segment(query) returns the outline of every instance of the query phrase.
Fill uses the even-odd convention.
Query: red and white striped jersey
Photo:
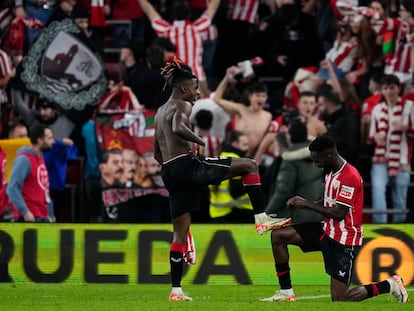
[[[397,75],[401,82],[404,83],[411,79],[411,45],[413,41],[413,37],[410,33],[410,28],[409,23],[403,22],[396,18],[386,18],[383,23],[383,27],[380,32],[381,33],[392,31],[395,33],[394,44],[394,49],[392,57],[386,60],[385,73],[389,74],[393,74]]]
[[[340,221],[330,218],[324,217],[323,227],[326,234],[331,238],[340,244],[358,246],[362,245],[363,235],[362,221],[363,217],[363,181],[357,169],[346,161],[341,168],[336,172],[330,172],[325,176],[324,189],[324,204],[325,208],[330,208],[340,204],[348,207],[348,211],[344,218]]]
[[[218,33],[216,25],[212,24],[211,24],[206,31],[201,32],[201,34],[203,41],[207,41],[216,40],[218,37]],[[190,0],[189,3],[191,8],[194,9],[200,9],[205,10],[208,6],[211,1],[212,0]]]
[[[0,10],[0,33],[1,33],[7,29],[11,22],[14,18],[12,10],[8,8],[4,8],[6,9]]]
[[[228,0],[227,19],[232,20],[236,20],[243,21],[247,22],[251,24],[256,24],[258,21],[258,12],[259,0]]]
[[[383,95],[381,94],[376,94],[371,96],[370,96],[364,100],[361,110],[361,116],[367,115],[371,115],[373,110],[375,106],[381,102],[383,98]]]
[[[193,23],[189,20],[175,21],[172,24],[158,16],[152,22],[152,26],[155,32],[160,36],[167,37],[175,44],[177,51],[177,57],[186,64],[191,67],[195,75],[198,77],[199,81],[205,81],[206,79],[205,73],[202,64],[203,44],[201,34],[202,32],[207,30],[211,23],[211,19],[205,15],[203,15]]]
[[[213,136],[205,136],[207,137],[202,137],[202,139],[205,143],[204,152],[204,156],[207,157],[212,157],[217,156],[220,154],[222,145],[222,141],[219,137]]]
[[[213,24],[211,24],[207,29],[207,30],[200,33],[203,41],[208,41],[215,40],[218,38],[218,34],[217,27]]]
[[[335,40],[332,48],[327,52],[326,59],[330,61],[337,67],[346,73],[350,71],[356,62],[357,60],[357,42],[355,38],[350,39],[352,40],[347,41]]]
[[[12,62],[8,54],[4,51],[0,49],[0,79],[4,79],[6,77],[11,75],[12,74],[13,68]],[[0,88],[0,103],[6,103],[7,101],[7,95],[6,91],[2,88]]]
[[[379,132],[384,132],[386,135],[386,141],[384,145],[376,144],[374,154],[372,161],[375,163],[387,163],[391,174],[395,175],[399,173],[400,167],[402,165],[408,166],[411,162],[413,141],[406,135],[408,134],[412,135],[414,127],[414,102],[410,100],[399,100],[395,105],[390,106],[384,101],[383,101],[375,106],[372,112],[372,118],[370,127],[369,138],[372,142],[375,134]],[[407,127],[407,131],[403,132],[394,127],[395,121],[400,121]]]

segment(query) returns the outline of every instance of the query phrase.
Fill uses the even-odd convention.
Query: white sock
[[[254,215],[255,219],[256,224],[257,223],[260,223],[262,221],[263,217],[265,214],[265,212],[261,212],[263,213],[256,214]]]
[[[291,289],[281,289],[280,292],[287,295],[287,296],[291,296],[295,294],[294,293],[293,288],[289,288]]]
[[[181,295],[183,293],[182,288],[183,287],[172,287],[172,293],[179,295]]]

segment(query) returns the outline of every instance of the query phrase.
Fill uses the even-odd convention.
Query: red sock
[[[184,254],[187,252],[187,245],[185,244],[181,244],[174,242],[173,242],[170,247],[170,251],[173,252],[178,252]]]
[[[261,185],[260,175],[258,174],[247,174],[249,175],[245,175],[242,177],[243,183],[244,186]]]

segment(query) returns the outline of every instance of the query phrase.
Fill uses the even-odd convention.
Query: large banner
[[[96,50],[81,29],[70,18],[65,20],[52,22],[48,27],[43,29],[39,37],[32,45],[23,60],[21,78],[26,88],[44,98],[59,105],[63,110],[68,111],[76,110],[83,111],[89,106],[95,106],[107,90],[107,81],[105,76],[103,63]]]
[[[0,282],[97,283],[115,283],[170,284],[169,251],[172,236],[171,225],[158,225],[42,224],[5,224],[0,227]],[[185,266],[183,284],[222,284],[226,285],[245,284],[277,284],[274,267],[269,235],[257,236],[253,225],[209,225],[193,224],[192,229],[197,252],[197,264],[193,266]],[[414,225],[365,225],[365,242],[356,261],[354,283],[363,284],[387,278],[391,274],[398,273],[404,278],[405,284],[414,284]],[[329,278],[324,271],[322,256],[319,252],[303,254],[298,247],[290,247],[290,264],[293,284],[302,285],[329,284]]]

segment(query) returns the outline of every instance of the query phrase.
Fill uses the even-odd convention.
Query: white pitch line
[[[313,299],[328,298],[332,296],[329,295],[320,295],[316,296],[300,296],[296,298],[298,300]]]

